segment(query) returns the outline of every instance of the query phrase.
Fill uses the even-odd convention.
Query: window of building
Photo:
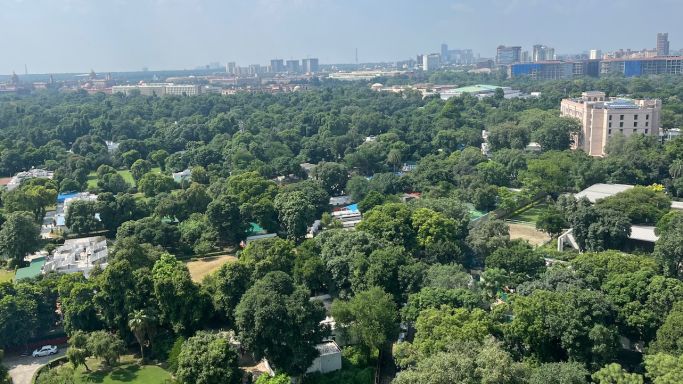
[[[609,115],[609,120],[611,121],[613,116],[611,115]]]
[[[620,120],[624,120],[624,115],[620,115]]]
[[[649,115],[646,115],[646,120],[649,120]]]
[[[612,126],[612,123],[611,122],[608,124],[609,128],[613,127]]]
[[[638,127],[638,122],[634,122],[634,127]]]
[[[646,122],[645,125],[647,128],[649,126],[649,122]]]
[[[610,128],[608,131],[609,136],[610,134],[611,136],[612,131]]]
[[[649,130],[647,129],[645,129],[645,134],[648,134]]]
[[[620,127],[623,127],[624,125],[624,123],[622,122],[620,122]]]
[[[638,120],[638,116],[640,116],[636,114],[635,116],[634,114],[634,120]]]

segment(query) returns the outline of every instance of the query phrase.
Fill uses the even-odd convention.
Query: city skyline
[[[644,3],[633,0],[609,1],[579,0],[571,9],[539,0],[449,0],[436,0],[423,7],[403,0],[363,2],[356,0],[341,2],[330,0],[269,0],[220,2],[216,0],[118,0],[103,4],[80,0],[69,0],[58,3],[42,0],[0,0],[0,31],[5,38],[0,43],[4,55],[0,61],[0,74],[23,73],[26,65],[29,73],[85,72],[93,68],[99,72],[114,71],[136,71],[148,66],[151,70],[190,69],[212,62],[267,65],[272,58],[291,59],[319,58],[321,64],[354,63],[357,48],[360,62],[386,62],[410,58],[419,53],[437,53],[441,43],[447,43],[451,49],[470,49],[484,57],[495,57],[498,45],[521,46],[528,51],[535,43],[554,47],[558,54],[587,52],[591,49],[609,50],[655,48],[657,32],[668,32],[672,51],[682,48],[683,29],[675,16],[683,12],[683,4],[672,0],[657,0]],[[632,17],[657,19],[657,23],[643,23],[624,29],[623,21]],[[591,7],[609,7],[611,17],[605,18],[598,12],[584,12]],[[592,25],[597,32],[588,39],[576,39]]]

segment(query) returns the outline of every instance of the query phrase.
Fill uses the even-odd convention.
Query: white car
[[[33,357],[42,357],[52,355],[57,353],[58,352],[58,348],[57,346],[49,345],[45,345],[33,351],[32,354]]]

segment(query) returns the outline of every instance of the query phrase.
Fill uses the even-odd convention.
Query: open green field
[[[162,384],[171,379],[171,375],[161,367],[153,365],[146,365],[140,366],[131,355],[121,357],[121,364],[111,370],[106,370],[100,371],[100,362],[95,359],[88,359],[87,363],[92,372],[87,372],[83,366],[79,366],[75,374],[75,383],[79,384],[94,383],[112,384],[125,383],[154,384]]]
[[[535,204],[531,207],[521,212],[516,213],[514,216],[510,217],[510,220],[526,222],[535,224],[538,220],[540,216],[548,207],[545,202],[540,202],[542,203]]]
[[[15,273],[14,271],[10,271],[6,270],[0,268],[0,283],[2,282],[11,281],[13,280]]]
[[[134,180],[130,171],[131,170],[119,170],[118,172],[123,178],[126,182],[133,186],[136,184]],[[92,188],[97,187],[97,173],[94,171],[88,175],[88,179],[87,184],[88,188]],[[161,169],[158,167],[151,168],[151,172],[156,173],[161,173]]]

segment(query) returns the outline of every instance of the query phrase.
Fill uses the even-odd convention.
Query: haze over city
[[[672,37],[672,49],[682,48],[676,37],[683,35],[680,19],[683,2],[672,0],[639,1],[633,0],[577,0],[570,4],[543,0],[436,0],[423,3],[400,0],[359,1],[299,0],[218,1],[214,0],[121,0],[102,2],[79,0],[56,1],[0,0],[0,49],[3,53],[0,63],[0,74],[23,73],[26,69],[30,73],[86,72],[93,68],[102,71],[120,71],[150,69],[188,69],[211,62],[265,63],[275,57],[283,59],[317,57],[321,63],[353,63],[357,48],[360,62],[375,62],[405,59],[424,52],[437,52],[442,42],[454,48],[469,48],[483,57],[493,57],[499,44],[528,46],[539,43],[553,46],[558,53],[582,53],[594,48],[605,51],[622,48],[642,49],[653,46],[653,35],[659,31],[668,31]],[[636,20],[658,20],[644,24]]]

